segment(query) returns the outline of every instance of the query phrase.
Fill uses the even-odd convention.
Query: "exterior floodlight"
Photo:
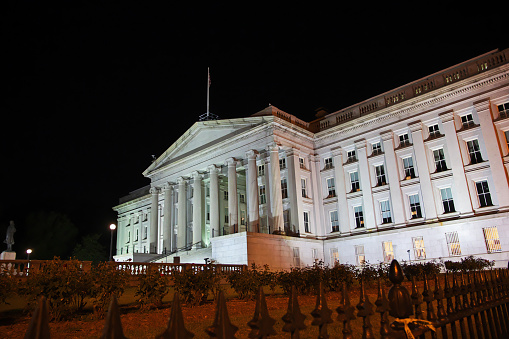
[[[116,225],[111,223],[109,227],[111,231],[110,246],[110,255],[109,260],[112,261],[113,259],[112,251],[113,245],[113,233],[116,228]]]
[[[27,256],[27,260],[29,260],[29,257],[32,252],[32,249],[28,249],[26,250]]]

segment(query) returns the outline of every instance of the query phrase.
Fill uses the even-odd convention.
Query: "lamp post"
[[[29,259],[31,252],[32,254],[32,249],[28,249],[26,250],[27,256],[27,261],[31,260]]]
[[[113,247],[113,235],[115,228],[116,230],[116,225],[111,223],[109,227],[111,231],[110,246],[110,255],[109,260],[112,261],[113,259],[112,251]]]

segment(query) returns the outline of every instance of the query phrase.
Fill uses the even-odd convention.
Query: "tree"
[[[31,213],[27,216],[25,225],[27,230],[26,235],[27,240],[24,242],[30,244],[33,249],[33,258],[42,259],[51,259],[56,256],[63,258],[67,258],[71,255],[76,239],[78,233],[78,229],[71,221],[68,216],[58,212],[41,210]]]
[[[107,254],[105,248],[99,241],[101,234],[89,234],[81,238],[81,243],[77,244],[74,249],[72,253],[73,257],[79,260],[86,261],[91,261],[95,264],[108,259]]]

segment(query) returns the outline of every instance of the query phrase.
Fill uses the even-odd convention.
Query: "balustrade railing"
[[[392,285],[387,294],[383,283],[379,279],[377,300],[372,304],[361,280],[359,301],[355,306],[351,303],[349,289],[344,283],[340,300],[328,300],[321,282],[317,291],[316,306],[309,317],[301,313],[296,288],[293,287],[289,299],[287,312],[282,318],[284,325],[280,330],[289,333],[290,338],[300,338],[300,332],[306,330],[305,318],[312,319],[310,325],[317,328],[313,331],[318,338],[329,338],[328,330],[335,326],[342,334],[344,339],[357,337],[368,338],[450,338],[509,338],[509,270],[501,269],[452,274],[424,278],[421,292],[418,288],[415,279],[412,280],[410,293],[402,284],[404,277],[399,263],[394,259],[389,270],[389,279]],[[249,338],[263,338],[276,334],[275,321],[269,314],[263,291],[260,287],[257,297],[254,318],[246,324],[251,328]],[[215,320],[205,331],[210,337],[225,338],[234,338],[239,328],[230,321],[224,294],[220,291],[218,295]],[[180,304],[180,295],[175,293],[167,328],[158,338],[191,338],[195,335],[186,328]],[[47,312],[45,302],[42,298],[39,307],[35,312],[25,338],[50,338],[47,316],[40,316]],[[124,337],[117,301],[112,298],[103,333],[104,338]],[[351,323],[357,319],[362,321],[362,333],[353,333]],[[328,305],[337,302],[336,315]],[[189,269],[203,269],[202,265],[191,265]],[[376,337],[373,322],[379,323]],[[305,336],[310,337],[308,328]],[[430,288],[434,281],[434,290]]]

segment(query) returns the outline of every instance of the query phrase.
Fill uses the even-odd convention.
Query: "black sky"
[[[148,2],[107,4],[89,1],[69,1],[59,5],[12,1],[2,10],[2,130],[0,148],[2,155],[0,206],[0,236],[4,235],[9,220],[14,219],[22,238],[24,217],[29,211],[40,208],[68,214],[83,234],[98,232],[108,234],[107,225],[117,218],[111,207],[117,204],[118,198],[149,183],[140,173],[150,165],[152,154],[159,156],[206,111],[207,66],[211,68],[211,111],[223,118],[246,117],[262,109],[270,103],[307,121],[313,120],[316,108],[323,106],[332,112],[494,49],[507,47],[507,20],[493,8],[470,6],[457,7],[447,2],[435,6],[415,7],[416,3],[358,3],[329,7],[312,4],[285,6],[265,6],[255,2],[240,2],[233,6],[219,3],[157,6]],[[20,252],[26,244],[19,238]]]

